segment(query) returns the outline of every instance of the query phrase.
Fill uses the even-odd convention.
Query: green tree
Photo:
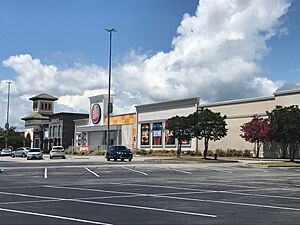
[[[191,137],[190,122],[188,118],[189,117],[180,116],[182,117],[176,116],[169,119],[168,120],[166,124],[166,129],[173,132],[174,137],[178,140],[177,155],[177,157],[180,157],[181,153],[182,142],[185,140],[191,140],[192,136]]]
[[[210,110],[206,108],[201,108],[201,109],[194,113],[190,115],[189,114],[189,118],[191,126],[192,137],[196,137],[199,141],[200,140],[204,139],[204,151],[203,155],[205,160],[207,157],[208,148],[209,142],[210,140],[215,141],[219,140],[227,135],[227,131],[225,119],[226,119],[226,116],[221,117],[220,113],[213,112]]]
[[[267,112],[269,118],[270,124],[270,135],[273,140],[278,143],[282,146],[286,146],[289,151],[290,161],[294,161],[295,156],[299,146],[300,138],[300,111],[299,106],[293,105],[286,107],[278,106],[271,112]]]
[[[259,117],[255,117],[250,121],[245,123],[241,126],[241,130],[242,134],[240,136],[246,140],[246,141],[251,143],[255,143],[256,147],[256,157],[258,158],[259,156],[260,148],[262,144],[271,140],[270,138],[269,131],[269,123],[268,119],[258,118]]]
[[[17,132],[15,127],[10,127],[8,130],[8,146],[13,146],[11,147],[16,148],[24,145],[25,143],[25,146],[29,146],[30,144],[30,139],[24,137],[21,133]],[[0,127],[0,148],[4,148],[5,146],[6,129]]]

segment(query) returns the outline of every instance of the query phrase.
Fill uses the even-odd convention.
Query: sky
[[[199,96],[202,103],[272,95],[275,91],[300,88],[300,29],[300,1],[293,0],[182,0],[19,0],[0,0],[0,127],[4,127],[6,120],[7,92],[7,81],[12,81],[10,105],[10,124],[20,130],[25,127],[21,117],[31,114],[32,104],[29,98],[44,92],[59,98],[55,106],[55,112],[88,112],[89,96],[107,93],[108,81],[108,56],[109,36],[104,28],[116,28],[117,32],[113,33],[112,90],[115,96],[114,103],[114,114],[133,112],[135,105]]]

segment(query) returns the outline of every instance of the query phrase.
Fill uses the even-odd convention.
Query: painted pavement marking
[[[135,170],[124,166],[120,166],[123,168],[131,171],[134,172],[142,174],[146,176],[148,176],[148,174],[141,171]]]
[[[88,220],[76,218],[61,216],[49,214],[39,213],[26,211],[18,210],[8,209],[4,208],[0,208],[0,211],[2,211],[14,213],[24,214],[36,216],[51,218],[65,220],[73,221],[78,222],[86,223],[90,224],[107,225],[112,225],[112,224],[95,221]]]
[[[91,173],[97,177],[101,177],[99,175],[88,168],[86,167],[84,167],[87,171]]]

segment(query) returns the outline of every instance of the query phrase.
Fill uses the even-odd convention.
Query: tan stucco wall
[[[287,106],[294,105],[300,105],[300,93],[296,94],[286,95],[279,96],[276,96],[275,101],[275,105]]]
[[[300,93],[294,93],[292,94],[275,96],[275,98],[270,98],[270,99],[254,101],[244,102],[239,102],[227,104],[226,103],[222,104],[209,105],[206,107],[215,112],[219,112],[223,115],[227,116],[226,122],[227,124],[228,132],[226,137],[220,140],[215,142],[211,141],[209,144],[209,149],[212,150],[221,149],[225,150],[229,148],[231,149],[244,150],[246,149],[251,150],[255,149],[253,144],[246,142],[240,137],[241,131],[240,132],[241,127],[244,123],[248,122],[252,119],[254,115],[266,115],[266,111],[272,111],[276,105],[286,106],[295,105],[300,105]],[[198,145],[200,151],[204,149],[203,141],[199,141]]]
[[[133,148],[135,148],[136,136],[136,113],[131,113],[127,114],[111,116],[110,119],[110,124],[113,125],[132,125],[132,144]],[[107,125],[107,118],[105,118],[104,124]]]

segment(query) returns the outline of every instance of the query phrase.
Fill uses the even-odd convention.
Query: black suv
[[[116,146],[109,146],[109,148],[106,153],[106,157],[107,161],[110,161],[110,159],[114,159],[114,161],[117,161],[117,159],[121,159],[121,161],[124,161],[124,159],[128,159],[128,161],[131,161],[133,157],[133,155],[131,151],[125,146],[120,146],[114,145]]]

